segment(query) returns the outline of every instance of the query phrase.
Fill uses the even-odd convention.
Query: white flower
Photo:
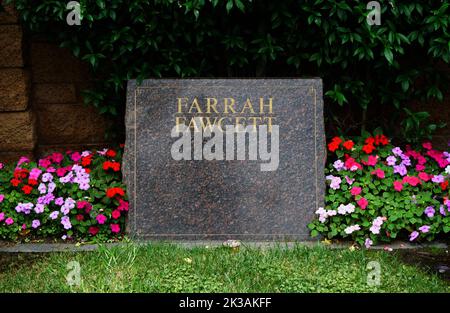
[[[361,229],[359,225],[357,224],[350,226],[345,229],[344,231],[346,234],[350,234]]]
[[[450,175],[450,165],[448,165],[445,170],[445,173],[449,175]]]

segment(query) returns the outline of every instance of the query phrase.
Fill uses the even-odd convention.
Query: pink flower
[[[426,173],[424,172],[420,172],[418,175],[418,176],[422,181],[426,182],[430,180],[430,176]]]
[[[51,164],[50,159],[49,161],[46,157],[46,159],[40,159],[38,163],[40,167],[48,168]]]
[[[39,177],[42,172],[43,171],[38,168],[34,168],[30,171],[29,175],[29,179],[36,180],[38,180]]]
[[[90,203],[86,201],[78,201],[77,204],[77,208],[80,209],[84,209],[86,206],[87,205]]]
[[[425,166],[421,164],[417,164],[416,166],[416,170],[418,171],[422,171],[425,170]]]
[[[4,220],[5,216],[5,215],[2,211],[0,214],[0,222]]]
[[[424,148],[428,150],[431,150],[432,148],[432,144],[429,142],[425,142],[422,144],[423,148]]]
[[[403,187],[403,183],[400,181],[394,181],[393,186],[394,184],[394,189],[399,192],[402,191]]]
[[[360,194],[362,190],[361,187],[354,186],[356,187],[352,187],[351,192],[352,195],[355,196]]]
[[[71,159],[75,162],[77,162],[81,160],[81,154],[79,152],[75,152],[71,155]]]
[[[3,194],[0,194],[0,203],[3,202],[3,201],[5,197]]]
[[[19,166],[23,163],[28,163],[31,161],[26,157],[22,156],[19,160],[17,164],[17,166]]]
[[[385,178],[385,172],[381,169],[379,168],[377,169],[370,174],[374,175],[378,176],[377,177],[381,179]]]
[[[14,223],[14,220],[10,217],[5,220],[6,225],[10,225]]]
[[[129,207],[129,203],[128,202],[121,199],[119,199],[119,203],[118,210],[121,211],[128,211]]]
[[[347,176],[345,176],[346,182],[350,185],[352,185],[355,180],[353,177],[352,179]]]
[[[107,219],[105,215],[101,214],[97,215],[96,219],[99,224],[104,224]]]
[[[4,165],[4,164],[0,162],[0,170],[3,169]]]
[[[120,231],[120,226],[117,224],[111,224],[110,227],[112,232],[115,233],[119,233]]]
[[[120,211],[119,210],[116,210],[112,211],[112,216],[114,219],[118,219],[121,215]]]
[[[420,182],[419,178],[418,178],[414,176],[405,176],[403,179],[403,183],[407,183],[411,185],[412,186],[416,186],[421,183]]]
[[[53,162],[58,164],[62,161],[64,157],[63,154],[55,152],[56,153],[54,153],[49,157],[51,158]]]
[[[367,165],[371,166],[375,166],[377,162],[377,156],[369,155],[368,158]]]
[[[366,199],[363,197],[361,197],[357,202],[357,203],[363,211],[364,210],[365,210],[368,205],[368,203],[367,199]]]

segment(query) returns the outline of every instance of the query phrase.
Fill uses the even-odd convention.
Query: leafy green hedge
[[[69,26],[66,22],[66,1],[46,1],[15,0],[23,22],[32,32],[44,33],[72,51],[77,57],[90,63],[97,76],[101,77],[94,89],[87,93],[85,99],[99,108],[102,113],[120,114],[123,109],[126,81],[131,78],[168,77],[258,77],[319,76],[324,79],[328,114],[331,118],[343,111],[342,106],[352,114],[352,122],[335,119],[333,132],[346,132],[352,127],[365,128],[374,126],[368,118],[367,110],[394,112],[394,119],[412,99],[442,99],[448,85],[448,73],[445,69],[450,60],[449,3],[445,1],[381,1],[381,25],[370,26],[365,22],[368,12],[365,1],[313,0],[308,1],[236,0],[107,0],[81,0],[82,20],[80,26]],[[409,122],[410,131],[423,130],[423,126]],[[412,111],[406,115],[413,121],[419,119]],[[397,122],[393,125],[386,122],[386,127],[397,128]],[[374,124],[379,124],[381,119],[375,118]]]

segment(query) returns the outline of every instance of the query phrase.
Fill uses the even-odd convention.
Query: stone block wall
[[[14,160],[23,155],[31,157],[37,157],[45,153],[56,150],[61,151],[68,149],[87,149],[95,147],[102,147],[106,145],[105,133],[111,122],[99,115],[93,107],[85,106],[81,94],[82,90],[88,87],[91,78],[88,66],[74,57],[68,50],[60,48],[56,45],[37,38],[26,38],[18,20],[17,15],[11,7],[6,7],[6,12],[0,12],[0,162]]]
[[[32,101],[37,117],[37,129],[38,141],[37,154],[42,154],[53,150],[76,149],[86,149],[92,147],[100,147],[105,145],[105,135],[109,122],[97,113],[94,107],[84,105],[81,95],[81,91],[89,87],[90,75],[88,65],[73,57],[69,50],[59,48],[53,44],[35,38],[31,40],[30,49],[30,54],[32,78]]]
[[[31,84],[31,77],[29,69],[25,61],[25,47],[22,29],[18,21],[17,14],[11,7],[7,7],[5,12],[0,12],[0,160],[6,161],[17,158],[20,155],[32,156],[35,150],[37,143],[36,115],[31,106],[30,96]]]

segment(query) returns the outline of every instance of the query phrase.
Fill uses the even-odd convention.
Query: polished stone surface
[[[127,96],[126,131],[126,144],[124,162],[124,174],[131,205],[127,227],[131,236],[143,239],[225,240],[230,239],[257,240],[302,240],[310,238],[307,225],[313,218],[315,210],[323,204],[325,186],[324,181],[325,142],[323,118],[322,83],[320,79],[157,79],[144,81],[139,87],[135,81],[129,81]],[[178,138],[171,138],[171,130],[175,125],[176,117],[187,120],[195,116],[212,117],[234,117],[225,121],[235,121],[235,117],[245,117],[239,122],[252,121],[249,117],[271,117],[273,125],[279,125],[279,165],[276,171],[261,171],[262,160],[174,160],[171,155],[171,146]],[[217,114],[210,106],[210,113],[206,112],[206,98],[218,99]],[[235,98],[235,113],[229,108],[225,114],[224,98]],[[267,105],[272,97],[272,114],[267,106],[260,113],[259,98]],[[253,104],[253,109],[242,109],[248,98]],[[198,107],[190,105],[196,97],[203,113],[198,113]],[[178,98],[180,98],[182,113],[178,113]]]

